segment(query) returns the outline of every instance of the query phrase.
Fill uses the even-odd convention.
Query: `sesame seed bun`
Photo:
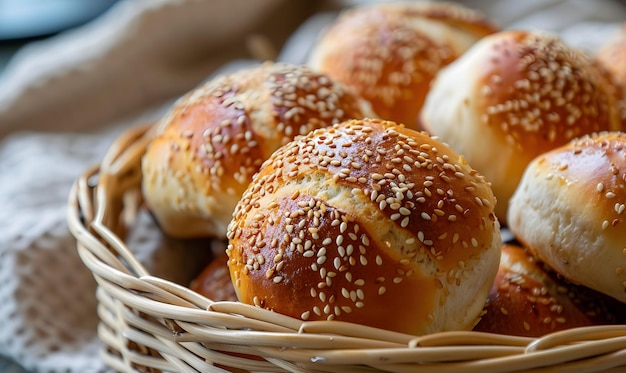
[[[222,252],[210,261],[208,265],[191,281],[189,288],[194,291],[214,301],[236,301],[237,299],[232,283],[227,265],[228,258],[223,250]]]
[[[611,298],[582,286],[571,284],[563,279],[529,254],[520,246],[513,244],[505,244],[502,248],[502,254],[499,270],[489,295],[483,316],[474,329],[476,331],[528,337],[540,337],[553,332],[584,326],[613,324],[617,322],[615,313],[618,309],[619,303]]]
[[[497,270],[502,243],[497,220],[493,213],[495,201],[488,183],[459,156],[438,140],[388,121],[365,119],[348,121],[331,127],[317,130],[280,148],[265,162],[236,207],[228,233],[229,245],[227,249],[231,277],[240,301],[304,320],[341,320],[413,334],[422,334],[446,330],[469,330],[474,326]]]
[[[533,158],[585,134],[606,130],[619,130],[622,126],[616,95],[606,83],[604,77],[588,56],[566,45],[555,35],[534,31],[503,31],[484,38],[453,63],[442,70],[434,82],[421,114],[421,120],[425,130],[439,137],[459,153],[491,182],[497,199],[496,215],[506,226],[506,213],[509,199],[515,190],[526,167]]]
[[[305,66],[269,62],[216,78],[182,97],[161,121],[142,161],[143,191],[148,206],[163,230],[172,237],[214,237],[224,238],[234,207],[261,164],[272,152],[298,135],[348,119],[372,115],[368,104],[323,74],[315,73]]]
[[[626,24],[618,30],[596,54],[592,62],[601,73],[606,82],[610,94],[614,95],[615,101],[614,107],[617,111],[622,124],[621,131],[626,131],[626,66],[623,62],[626,57]]]
[[[388,4],[369,4],[347,9],[327,28],[313,48],[309,61],[310,66],[329,75],[344,84],[369,101],[377,115],[381,118],[405,124],[409,128],[419,129],[417,118],[432,79],[442,67],[450,63],[482,37],[499,29],[481,14],[457,4],[436,2],[407,2]]]
[[[578,283],[626,303],[626,133],[614,132],[584,136],[537,158],[528,167],[511,201],[508,220],[510,229],[529,251],[571,282]]]

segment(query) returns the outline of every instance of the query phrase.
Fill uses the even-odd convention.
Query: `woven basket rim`
[[[140,162],[155,125],[148,123],[126,130],[111,146],[99,165],[87,169],[75,182],[70,192],[67,218],[69,230],[75,238],[79,255],[98,283],[97,297],[100,322],[97,333],[105,346],[100,355],[108,365],[117,371],[228,371],[233,368],[255,371],[328,372],[367,372],[376,371],[409,372],[423,371],[432,372],[589,371],[608,370],[626,366],[626,325],[590,326],[552,333],[539,338],[516,337],[478,332],[442,332],[419,337],[338,321],[320,321],[306,322],[237,302],[215,302],[183,286],[151,275],[137,259],[121,237],[130,229],[142,203],[140,190],[141,176]]]

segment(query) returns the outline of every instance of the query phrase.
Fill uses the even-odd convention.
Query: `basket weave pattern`
[[[446,332],[418,337],[337,321],[306,322],[235,302],[215,302],[175,283],[151,275],[133,255],[132,247],[127,247],[124,240],[142,206],[141,189],[141,159],[150,137],[150,124],[127,131],[111,147],[101,164],[86,171],[73,185],[68,206],[68,225],[77,242],[77,249],[83,262],[90,270],[97,281],[98,314],[100,319],[98,334],[105,345],[101,355],[105,362],[115,370],[125,372],[193,372],[247,370],[251,371],[328,372],[420,372],[601,371],[626,369],[626,325],[587,327],[558,332],[539,338],[514,337],[474,332]]]

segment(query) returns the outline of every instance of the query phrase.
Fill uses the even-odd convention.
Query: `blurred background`
[[[0,72],[4,69],[9,60],[18,49],[27,43],[49,37],[67,29],[79,26],[98,16],[110,8],[117,0],[92,0],[88,1],[78,0],[0,0]]]

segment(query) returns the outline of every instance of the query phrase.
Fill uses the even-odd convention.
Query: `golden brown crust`
[[[417,128],[417,115],[428,91],[430,82],[441,68],[451,62],[467,49],[471,43],[497,30],[485,17],[469,9],[454,4],[425,2],[420,3],[378,4],[348,9],[332,24],[314,48],[310,61],[312,67],[327,74],[345,84],[370,102],[376,114],[381,118],[406,124],[410,128]]]
[[[588,287],[626,302],[626,207],[626,132],[608,132],[585,136],[542,155],[530,164],[517,190],[511,200],[509,215],[510,229],[531,252],[568,280]]]
[[[493,333],[530,337],[540,337],[552,332],[578,327],[617,323],[617,318],[613,312],[618,310],[619,305],[612,299],[584,287],[572,284],[562,279],[555,273],[546,268],[544,264],[537,261],[520,246],[512,244],[505,244],[502,249],[501,264],[487,301],[484,313],[474,330]]]
[[[495,201],[488,183],[445,145],[428,136],[385,121],[366,119],[345,122],[330,128],[320,129],[282,147],[264,164],[236,207],[229,230],[229,268],[240,301],[306,320],[336,319],[418,334],[442,329],[471,328],[495,273],[499,256],[499,226],[492,212]],[[393,317],[389,317],[388,307],[394,307]]]
[[[605,130],[619,130],[619,122],[612,122],[611,99],[603,86],[604,82],[588,56],[566,45],[561,39],[554,35],[520,31],[510,31],[495,40],[482,58],[484,62],[478,85],[482,94],[478,96],[476,105],[482,108],[482,121],[508,139],[511,145],[534,154],[552,149],[584,134]]]
[[[237,297],[231,280],[227,264],[228,258],[224,252],[212,259],[210,263],[191,282],[189,288],[194,291],[214,301],[237,301]]]
[[[421,114],[422,124],[427,131],[438,136],[459,153],[465,155],[469,163],[490,180],[499,203],[496,209],[497,217],[506,224],[508,202],[529,162],[540,154],[565,144],[574,138],[590,133],[623,128],[624,105],[623,93],[608,83],[606,74],[587,55],[568,46],[555,35],[534,31],[503,31],[484,38],[439,74],[432,86]]]
[[[297,135],[303,135],[314,129],[370,114],[367,104],[324,75],[312,72],[307,67],[275,63],[267,63],[217,78],[182,97],[159,123],[156,135],[143,158],[144,191],[148,204],[164,230],[170,235],[178,237],[203,236],[223,236],[235,205],[261,163],[277,148]]]

